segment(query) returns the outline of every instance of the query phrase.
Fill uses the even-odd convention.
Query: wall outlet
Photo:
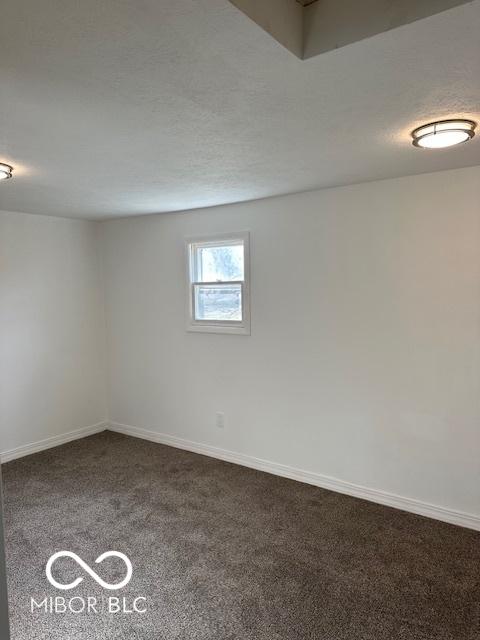
[[[216,415],[216,427],[220,429],[223,429],[225,426],[225,416],[223,412],[217,412]]]

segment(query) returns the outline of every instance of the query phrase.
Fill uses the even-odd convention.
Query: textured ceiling
[[[226,0],[137,0],[17,0],[3,4],[0,25],[0,160],[9,161],[18,168],[14,179],[0,184],[0,209],[59,215],[97,218],[180,210],[323,187],[471,165],[480,163],[480,136],[464,147],[435,152],[413,149],[408,133],[416,125],[431,118],[463,115],[480,120],[480,0],[305,61],[298,60]]]

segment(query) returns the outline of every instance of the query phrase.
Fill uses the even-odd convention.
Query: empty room
[[[0,640],[480,640],[480,0],[17,0],[1,4],[0,30]]]

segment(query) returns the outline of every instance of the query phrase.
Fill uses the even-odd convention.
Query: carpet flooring
[[[443,640],[478,640],[480,636],[480,537],[478,533],[184,451],[109,432],[105,432],[3,465],[6,517],[7,556],[13,640]],[[99,601],[121,594],[127,610],[134,597],[146,597],[146,613],[83,612],[49,613],[31,606],[31,598],[77,597],[74,608],[80,608],[80,598],[96,597]],[[133,579],[120,591],[107,591],[71,558],[59,559],[51,571],[62,585],[83,576],[83,583],[70,591],[60,591],[47,582],[44,568],[50,555],[65,549],[75,553],[107,582],[118,582],[126,574],[122,560],[112,557],[97,565],[94,560],[108,549],[127,554],[133,565]]]

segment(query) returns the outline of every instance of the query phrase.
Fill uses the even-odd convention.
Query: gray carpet
[[[480,534],[209,458],[108,432],[4,464],[7,551],[13,640],[93,640],[102,639],[147,640],[416,640],[477,640],[480,636]],[[49,555],[61,550],[72,550],[108,582],[119,581],[125,574],[121,560],[109,559],[99,566],[93,561],[110,548],[124,553],[133,561],[133,578],[120,594],[128,598],[141,595],[149,600],[146,614],[60,614],[30,613],[30,597],[106,595],[104,590],[71,559],[59,560],[54,576],[65,583],[83,575],[84,582],[71,592],[59,592],[46,581],[44,570]]]

